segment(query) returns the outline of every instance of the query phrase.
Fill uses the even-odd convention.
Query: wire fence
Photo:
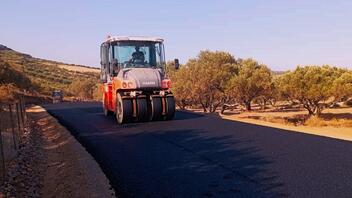
[[[23,136],[25,125],[27,118],[25,108],[25,103],[23,98],[20,98],[13,102],[0,103],[0,182],[3,182],[6,174],[7,168],[13,159],[17,157],[19,147],[21,143],[21,137]]]

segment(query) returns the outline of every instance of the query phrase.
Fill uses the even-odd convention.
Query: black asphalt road
[[[113,117],[104,117],[100,103],[63,103],[52,105],[46,105],[45,108],[73,133],[78,140],[84,145],[100,165],[120,197],[243,197],[331,197],[335,198],[352,197],[352,142],[338,140],[237,122],[224,120],[216,116],[203,116],[196,114],[177,111],[175,120],[171,121],[129,124],[119,127]]]

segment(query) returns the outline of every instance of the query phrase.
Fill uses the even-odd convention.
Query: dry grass
[[[314,117],[309,118],[306,111],[296,106],[285,108],[269,108],[265,110],[260,110],[257,108],[250,112],[244,111],[240,109],[225,112],[225,114],[220,116],[225,119],[244,122],[259,125],[283,129],[296,132],[299,132],[328,137],[352,141],[352,107],[347,107],[333,108],[324,110],[320,118]]]
[[[333,118],[328,120],[323,118],[313,117],[312,117],[305,121],[304,125],[306,126],[317,127],[352,127],[352,120],[350,119],[341,119]]]
[[[251,112],[247,112],[240,109],[233,111],[229,111],[225,113],[225,116],[231,116],[238,119],[247,119],[258,120],[267,122],[271,123],[275,123],[287,125],[300,126],[325,127],[352,127],[352,107],[344,107],[325,109],[322,114],[319,118],[315,117],[309,117],[306,110],[302,109],[297,106],[292,107],[270,108],[263,110],[256,108]]]
[[[291,124],[291,123],[287,121],[288,120],[284,118],[279,116],[274,116],[270,115],[264,116],[252,116],[248,115],[250,116],[243,116],[240,118],[247,118],[252,119],[259,120],[267,122],[275,123],[286,124]]]
[[[14,95],[15,91],[19,91],[17,90],[19,89],[14,86],[10,84],[6,85],[0,85],[0,102],[6,102],[13,101],[14,99]]]
[[[98,68],[90,67],[86,66],[74,65],[64,64],[56,63],[48,61],[42,60],[44,61],[41,61],[42,64],[50,66],[53,66],[65,69],[70,71],[74,71],[83,73],[87,72],[100,73],[100,69]]]
[[[85,72],[89,72],[100,73],[100,70],[97,68],[92,68],[79,66],[63,65],[58,65],[59,69],[60,68],[66,69],[70,71]]]

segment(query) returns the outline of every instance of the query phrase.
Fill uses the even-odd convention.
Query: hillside
[[[55,90],[63,90],[66,94],[64,95],[74,95],[74,93],[70,93],[70,85],[74,82],[82,81],[83,82],[89,81],[97,84],[99,77],[99,69],[91,67],[79,65],[69,64],[48,60],[33,57],[30,55],[18,52],[0,44],[0,84],[13,84],[18,88],[27,90],[28,91],[47,95],[51,95],[51,92]]]

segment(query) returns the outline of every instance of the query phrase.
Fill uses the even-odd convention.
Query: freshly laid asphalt
[[[127,124],[119,127],[113,117],[104,117],[100,103],[62,103],[45,105],[49,113],[58,119],[61,124],[68,128],[71,132],[96,160],[106,174],[119,197],[179,197],[183,198],[192,197],[320,197],[352,197],[352,142],[345,141],[299,133],[278,129],[225,120],[215,115],[204,115],[178,111],[174,120],[167,121]]]

